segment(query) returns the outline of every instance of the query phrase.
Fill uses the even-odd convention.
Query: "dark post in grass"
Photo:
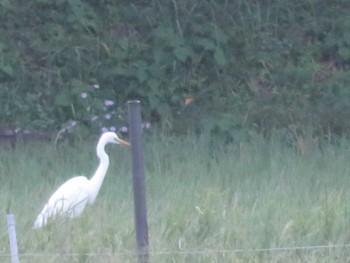
[[[130,132],[129,132],[131,144],[132,158],[133,187],[134,195],[135,224],[136,233],[137,249],[139,260],[139,262],[143,263],[147,263],[149,261],[148,242],[148,234],[147,215],[145,193],[145,185],[144,164],[142,146],[141,137],[142,131],[141,122],[141,118],[140,101],[135,100],[133,101],[128,101],[129,115],[129,126]]]

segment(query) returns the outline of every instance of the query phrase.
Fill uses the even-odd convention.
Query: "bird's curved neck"
[[[103,144],[99,143],[97,147],[97,155],[100,161],[99,165],[95,173],[90,180],[91,193],[89,201],[90,203],[94,202],[104,180],[107,171],[109,166],[109,158],[105,151],[105,144]]]

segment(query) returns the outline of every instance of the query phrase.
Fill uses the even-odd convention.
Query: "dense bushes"
[[[0,43],[0,78],[1,122],[56,129],[68,120],[73,119],[90,127],[92,118],[112,114],[110,121],[122,123],[122,114],[126,100],[137,97],[143,101],[145,117],[160,120],[170,128],[182,132],[193,129],[221,134],[229,137],[239,131],[253,130],[267,132],[273,129],[295,129],[311,125],[318,132],[348,133],[350,129],[348,118],[350,111],[350,75],[349,71],[350,55],[350,3],[346,0],[339,0],[328,3],[322,0],[210,1],[191,0],[153,1],[122,1],[37,0],[33,1],[0,1],[1,36]],[[104,107],[104,100],[113,100],[113,109]],[[194,103],[184,106],[185,97],[193,97]],[[87,93],[91,98],[88,105],[81,95]],[[97,91],[92,87],[97,84],[101,88]]]

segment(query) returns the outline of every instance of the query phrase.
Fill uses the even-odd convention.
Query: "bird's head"
[[[100,140],[105,142],[105,144],[110,143],[114,143],[126,146],[130,146],[130,143],[123,140],[118,137],[116,133],[112,132],[105,132],[101,137],[101,139]]]

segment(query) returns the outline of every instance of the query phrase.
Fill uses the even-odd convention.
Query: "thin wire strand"
[[[149,256],[172,255],[187,255],[210,254],[226,254],[245,253],[268,252],[288,251],[297,250],[314,250],[333,249],[340,248],[344,249],[346,248],[350,248],[350,244],[335,244],[333,245],[326,245],[306,246],[284,247],[269,248],[245,249],[236,249],[230,250],[226,249],[218,250],[210,250],[212,249],[204,250],[195,250],[173,251],[161,251],[149,252]],[[67,257],[72,256],[88,256],[92,257],[99,256],[137,256],[137,253],[129,251],[124,252],[108,253],[87,253],[83,254],[77,253],[24,253],[19,256],[26,257],[54,256],[63,256]],[[1,254],[0,257],[7,257],[12,256],[9,254]]]

